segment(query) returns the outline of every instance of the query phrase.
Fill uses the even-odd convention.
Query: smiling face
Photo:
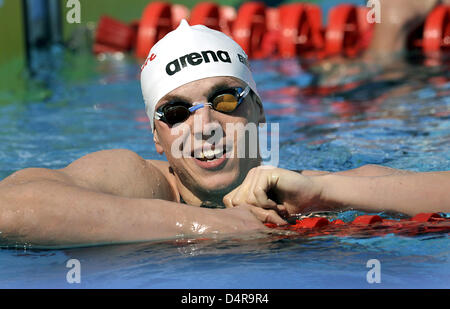
[[[161,120],[155,120],[154,140],[158,153],[165,154],[174,172],[180,192],[186,189],[190,191],[199,198],[225,194],[241,183],[251,168],[258,166],[261,162],[258,149],[249,149],[257,147],[257,132],[258,124],[265,122],[263,108],[257,101],[257,96],[250,92],[236,109],[229,113],[219,112],[208,106],[195,110],[184,122],[172,126]],[[244,89],[247,85],[239,79],[231,77],[211,77],[188,83],[172,91],[161,99],[156,106],[156,109],[168,103],[183,102],[190,105],[200,102],[205,103],[212,100],[216,95],[230,92],[237,87]],[[257,129],[248,134],[241,134],[244,127]],[[245,144],[246,151],[241,149]]]

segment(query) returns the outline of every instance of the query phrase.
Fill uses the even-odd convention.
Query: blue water
[[[214,288],[360,288],[449,288],[448,237],[431,236],[412,238],[406,238],[389,235],[381,238],[358,239],[329,237],[325,238],[305,239],[299,238],[287,241],[270,238],[255,240],[229,240],[196,242],[180,244],[170,243],[114,246],[55,251],[25,251],[20,249],[0,252],[0,287],[35,288],[199,288],[207,289]],[[69,284],[66,280],[67,271],[66,262],[74,257],[81,262],[81,284]],[[381,264],[381,283],[367,283],[366,276],[368,270],[366,264],[369,259],[378,259]]]
[[[0,249],[0,288],[17,287],[32,288],[257,288],[450,288],[449,235],[429,235],[410,237],[391,235],[370,238],[332,237],[278,239],[274,236],[246,235],[240,239],[192,240],[61,250],[33,250],[19,245],[13,249]],[[280,122],[280,167],[290,169],[317,169],[335,171],[353,168],[370,163],[417,171],[450,170],[450,81],[447,67],[404,66],[395,74],[379,75],[348,90],[336,91],[327,95],[309,94],[301,90],[315,82],[297,60],[265,60],[251,62],[265,107],[268,122]],[[51,62],[45,64],[38,75],[40,82],[31,81],[25,99],[0,107],[0,180],[21,168],[30,167],[61,168],[85,154],[104,149],[127,148],[146,158],[163,159],[155,150],[143,106],[138,78],[139,64],[129,58],[97,60],[89,55],[68,55],[57,52]],[[81,284],[68,284],[66,262],[73,258],[81,262]],[[368,284],[366,262],[377,258],[381,264],[381,283]]]

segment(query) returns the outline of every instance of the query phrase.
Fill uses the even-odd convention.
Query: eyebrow
[[[169,94],[165,96],[160,100],[165,103],[174,102],[188,102],[192,101],[188,98],[180,95],[173,95]]]

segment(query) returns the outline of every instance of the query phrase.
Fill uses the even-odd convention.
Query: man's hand
[[[217,210],[211,210],[211,215],[205,221],[212,223],[213,224],[204,224],[208,228],[200,234],[209,233],[219,233],[224,234],[241,233],[257,231],[263,231],[268,228],[261,223],[265,221],[258,217],[252,209],[257,207],[246,205],[242,205],[231,208]],[[218,215],[217,211],[220,211],[220,215]],[[199,232],[192,229],[193,232]],[[206,211],[206,208],[201,210]],[[270,220],[266,222],[271,222]]]
[[[241,185],[225,196],[223,200],[226,207],[234,207],[240,205],[251,205],[251,209],[255,216],[264,222],[270,222],[280,224],[287,223],[280,217],[286,217],[290,214],[294,214],[312,210],[322,206],[322,187],[315,181],[315,177],[304,176],[296,172],[278,168],[265,166],[260,166],[251,170]]]

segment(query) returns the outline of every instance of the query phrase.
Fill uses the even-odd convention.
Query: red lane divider
[[[325,218],[318,217],[312,218],[305,218],[301,220],[297,220],[295,224],[287,226],[279,226],[269,223],[265,224],[268,228],[293,231],[297,233],[293,235],[275,235],[280,238],[325,236],[328,235],[332,236],[351,237],[377,237],[389,234],[394,234],[411,237],[432,233],[446,234],[450,233],[450,219],[442,218],[438,213],[423,213],[417,215],[410,219],[398,220],[383,219],[377,215],[365,215],[356,217],[352,222],[346,223],[339,219],[331,221]],[[210,238],[196,238],[194,239],[178,239],[172,242],[180,245],[214,240]]]
[[[342,4],[331,9],[329,13],[329,22],[326,30],[325,39],[326,43],[325,48],[327,55],[344,54],[351,57],[356,55],[359,50],[359,29],[356,6],[346,4]]]
[[[266,32],[263,37],[263,40],[261,44],[261,47],[266,57],[271,56],[276,56],[278,52],[278,43],[280,35],[280,10],[277,8],[272,8],[268,7],[266,10]]]
[[[215,3],[209,2],[201,2],[194,7],[192,11],[190,16],[189,23],[191,26],[201,24],[199,25],[204,25],[212,29],[220,31],[220,14],[219,5]]]
[[[212,2],[200,2],[191,11],[183,5],[160,2],[151,2],[145,9],[140,20],[127,24],[106,16],[101,18],[96,31],[93,49],[95,53],[112,52],[126,52],[134,48],[137,57],[146,58],[151,47],[166,34],[175,28],[182,19],[187,19],[191,25],[202,24],[225,33],[233,38],[244,50],[250,58],[261,58],[273,56],[285,58],[302,57],[312,57],[319,58],[335,56],[355,57],[369,47],[373,36],[375,23],[369,23],[367,19],[370,9],[364,6],[357,6],[350,4],[341,4],[330,9],[326,26],[322,24],[322,11],[318,5],[307,3],[294,3],[282,5],[277,8],[267,7],[263,2],[245,2],[237,10],[230,6],[221,6]],[[408,40],[408,48],[421,50],[429,59],[450,52],[450,5],[439,5],[430,12],[423,25],[411,33]]]
[[[306,218],[302,220],[297,220],[296,224],[293,226],[295,229],[304,228],[319,228],[325,226],[329,224],[329,222],[326,218],[322,218],[318,217],[319,218]]]
[[[450,6],[440,5],[429,14],[426,20],[424,25],[422,45],[422,50],[426,53],[433,53],[440,52],[446,49],[449,50],[450,48]]]
[[[190,11],[186,6],[178,4],[174,4],[171,6],[172,20],[172,25],[174,26],[179,25],[182,19],[184,19],[188,20],[190,15]]]
[[[346,223],[338,219],[330,222],[328,219],[321,217],[311,218],[307,218],[300,220],[296,220],[296,224],[285,226],[279,226],[270,223],[264,224],[270,228],[294,231],[303,236],[322,236],[326,235],[345,236],[381,236],[389,234],[397,234],[407,236],[415,236],[430,233],[450,233],[450,219],[444,218],[436,213],[421,213],[409,219],[396,220],[384,219],[377,215],[364,215],[356,217],[352,222]]]
[[[237,12],[235,8],[230,6],[222,6],[219,8],[220,18],[220,27],[221,31],[231,37],[232,35],[232,30],[233,24],[237,16]]]
[[[163,2],[152,2],[145,9],[142,16],[137,36],[136,55],[139,58],[146,58],[152,46],[169,32],[173,29],[171,5]]]
[[[309,56],[312,53],[319,53],[324,47],[324,40],[322,32],[322,22],[321,11],[318,6],[310,4],[296,3],[284,5],[280,8],[280,23],[279,46],[279,52],[281,57]]]
[[[267,30],[266,23],[266,7],[264,3],[260,2],[247,2],[242,5],[239,10],[235,22],[234,21],[232,32],[234,40],[239,44],[249,57],[254,58],[261,58],[267,55],[262,48],[263,37]]]
[[[411,219],[412,221],[421,222],[430,222],[439,221],[443,220],[439,214],[435,213],[422,213],[418,214]]]
[[[352,223],[353,224],[364,225],[368,225],[373,224],[377,222],[381,222],[383,221],[381,217],[377,215],[365,215],[357,217],[356,217]]]
[[[369,23],[367,20],[367,16],[370,11],[370,9],[366,7],[362,6],[358,7],[357,8],[357,17],[360,36],[359,34],[359,47],[363,50],[367,49],[369,46],[372,40],[375,24],[376,23]]]
[[[117,52],[130,50],[135,40],[135,31],[130,27],[126,24],[106,16],[103,16],[100,20],[97,29],[95,37],[95,42],[93,48],[94,53]]]

